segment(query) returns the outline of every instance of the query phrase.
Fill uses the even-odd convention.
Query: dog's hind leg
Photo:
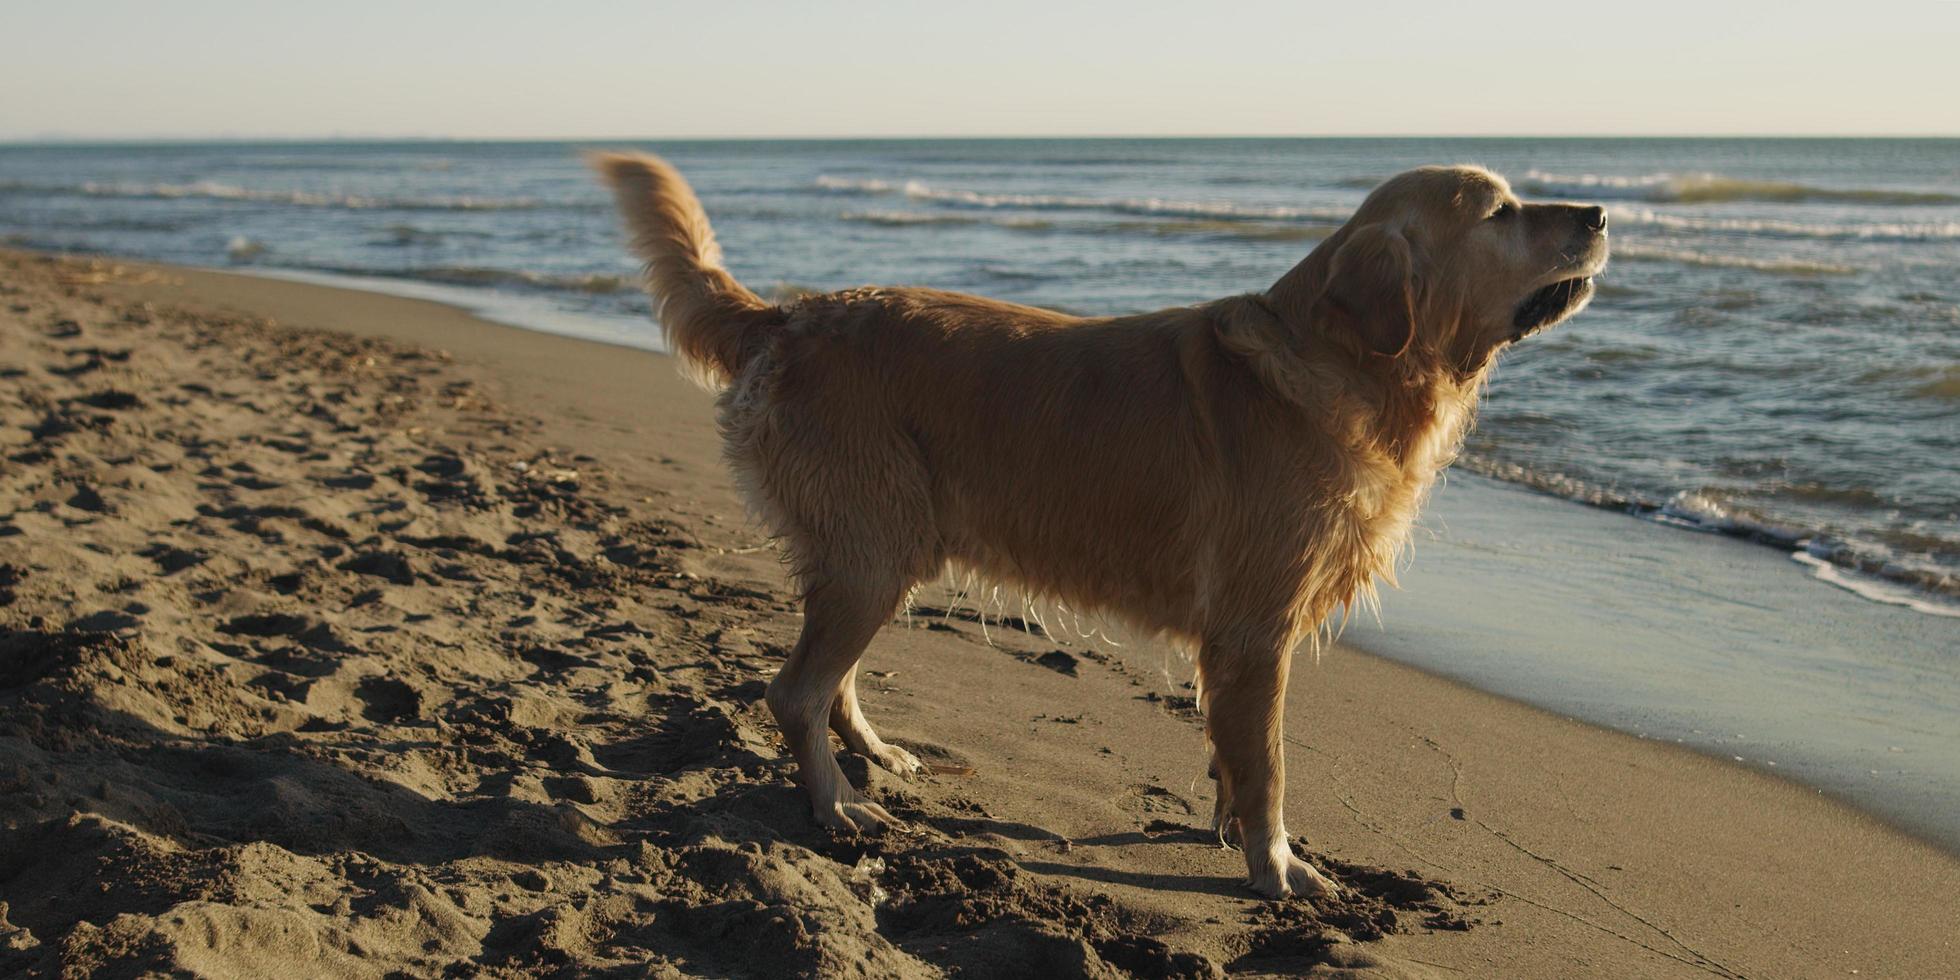
[[[884,742],[871,727],[860,709],[856,694],[856,672],[853,668],[844,678],[830,712],[829,723],[831,728],[852,752],[870,758],[884,768],[899,775],[909,775],[920,770],[922,765],[917,758],[905,750]]]
[[[1284,823],[1283,707],[1292,645],[1290,631],[1276,629],[1229,633],[1204,641],[1199,660],[1207,732],[1213,748],[1220,803],[1215,822],[1236,824],[1248,867],[1251,888],[1263,895],[1275,899],[1292,894],[1317,895],[1338,893],[1339,887],[1292,851]]]
[[[775,379],[746,415],[727,407],[723,424],[731,459],[772,522],[803,593],[805,622],[798,642],[767,692],[767,701],[794,756],[817,821],[832,830],[853,831],[896,822],[883,808],[861,796],[846,780],[830,747],[829,729],[834,727],[849,747],[894,768],[911,759],[882,742],[862,719],[852,681],[856,664],[877,630],[889,620],[911,588],[942,564],[936,537],[928,471],[919,448],[879,399],[860,397],[852,361],[823,362],[825,347],[797,362],[799,370]]]
[[[891,617],[905,589],[890,582],[871,583],[838,578],[813,578],[806,591],[804,627],[800,639],[780,672],[768,687],[766,699],[797,762],[800,779],[810,797],[817,822],[837,831],[868,830],[898,822],[881,807],[862,797],[846,779],[833,754],[826,730],[842,687],[874,634]]]
[[[1211,759],[1208,770],[1208,776],[1214,783],[1215,797],[1212,827],[1220,846],[1236,845],[1238,841],[1236,819],[1233,812],[1233,803],[1229,789],[1229,784],[1222,775],[1215,748],[1211,752]]]

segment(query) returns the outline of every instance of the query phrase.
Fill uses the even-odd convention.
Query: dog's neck
[[[1219,333],[1224,343],[1251,366],[1271,390],[1298,406],[1355,450],[1380,455],[1418,480],[1430,478],[1452,461],[1471,420],[1488,368],[1465,372],[1429,346],[1417,343],[1395,358],[1373,354],[1344,331],[1330,330],[1308,318],[1303,307],[1270,293],[1247,295],[1221,312]]]

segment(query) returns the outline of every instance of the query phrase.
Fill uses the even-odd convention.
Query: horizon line
[[[70,136],[64,135],[0,136],[0,146],[159,145],[205,143],[371,143],[394,142],[447,143],[558,143],[581,144],[626,143],[949,141],[1230,140],[1658,140],[1854,140],[1960,140],[1960,133],[1599,133],[1577,134],[1514,133],[1354,133],[1250,134],[1005,134],[764,135],[580,136],[346,135],[244,135],[234,134],[123,136]]]

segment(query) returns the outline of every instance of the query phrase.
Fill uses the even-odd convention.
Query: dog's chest
[[[1346,542],[1345,563],[1354,578],[1350,585],[1358,588],[1373,576],[1393,581],[1394,560],[1406,543],[1421,506],[1440,473],[1455,457],[1471,407],[1466,401],[1442,401],[1397,446],[1385,448],[1379,444],[1350,447],[1347,471],[1350,481],[1333,513],[1334,539]]]

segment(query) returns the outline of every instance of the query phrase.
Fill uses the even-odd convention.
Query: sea
[[[928,285],[1093,315],[1142,311],[1264,288],[1327,236],[1380,180],[1414,164],[1471,162],[1497,169],[1525,199],[1601,202],[1609,209],[1614,257],[1588,313],[1509,352],[1494,376],[1461,465],[1484,475],[1694,533],[1726,534],[1776,549],[1858,596],[1935,615],[1960,615],[1960,139],[1313,139],[1309,138],[599,142],[304,142],[0,145],[0,242],[40,250],[106,254],[366,286],[448,300],[519,325],[651,348],[660,345],[608,199],[578,159],[586,147],[649,148],[670,157],[698,187],[735,273],[761,293],[786,295],[866,284]]]

